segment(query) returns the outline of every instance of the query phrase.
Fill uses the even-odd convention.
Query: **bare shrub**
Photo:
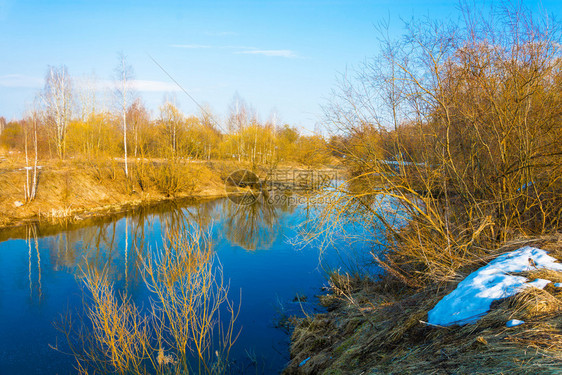
[[[144,309],[136,305],[126,293],[116,294],[105,269],[100,270],[90,265],[83,272],[83,281],[90,299],[86,306],[86,317],[76,325],[70,318],[63,322],[61,329],[67,337],[69,345],[77,361],[77,367],[83,374],[92,372],[128,374],[152,373],[157,374],[184,373],[221,374],[228,370],[230,350],[238,336],[233,328],[238,312],[227,298],[229,288],[223,281],[221,265],[217,264],[208,238],[199,229],[185,228],[181,231],[171,231],[166,234],[163,248],[140,256],[140,271],[150,295],[150,306]],[[226,312],[226,319],[221,320]]]
[[[491,12],[499,17],[487,17],[464,8],[462,23],[441,23],[428,20],[414,21],[406,25],[407,31],[403,38],[394,42],[386,39],[382,43],[382,54],[361,67],[355,76],[344,75],[333,102],[325,111],[337,141],[332,143],[356,177],[339,193],[337,202],[316,219],[327,223],[336,219],[363,221],[367,227],[379,228],[364,236],[369,242],[381,237],[390,251],[386,259],[377,259],[413,285],[422,285],[427,279],[444,280],[454,278],[458,269],[486,257],[490,249],[517,236],[547,233],[559,229],[562,191],[560,176],[562,148],[559,141],[562,97],[559,90],[561,59],[560,28],[546,17],[538,17],[515,5]],[[398,208],[408,217],[403,225],[395,226],[382,212],[381,202],[387,200]]]

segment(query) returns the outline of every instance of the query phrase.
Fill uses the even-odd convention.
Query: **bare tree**
[[[64,158],[66,143],[66,136],[68,125],[70,121],[72,113],[72,80],[65,65],[57,67],[49,67],[45,80],[45,86],[41,97],[45,107],[46,117],[48,126],[53,132],[57,153],[60,159]]]
[[[238,161],[242,160],[241,159],[244,147],[243,141],[241,135],[242,131],[249,125],[251,116],[250,115],[250,111],[247,106],[244,100],[237,94],[234,97],[230,106],[230,113],[227,124],[229,132],[234,135],[234,134],[238,133],[237,142],[237,149]]]
[[[185,123],[184,117],[177,107],[174,103],[168,100],[160,109],[160,113],[162,123],[164,127],[164,130],[168,138],[172,155],[173,157],[177,156],[178,146],[178,139],[180,138],[180,134],[182,131],[184,121]]]
[[[204,152],[206,155],[206,159],[210,160],[213,145],[217,142],[220,137],[220,131],[215,125],[220,126],[213,116],[213,112],[209,105],[204,105],[201,109],[200,113],[198,117],[202,126],[204,130],[204,137],[205,141]]]
[[[380,56],[362,65],[355,77],[343,75],[340,89],[335,92],[333,104],[327,108],[327,123],[331,125],[335,136],[342,136],[345,162],[368,188],[358,194],[350,193],[352,198],[334,212],[355,212],[354,198],[382,194],[395,200],[409,215],[408,230],[398,231],[363,202],[360,208],[368,220],[384,225],[389,234],[386,246],[393,254],[389,262],[400,261],[400,266],[385,264],[411,282],[413,273],[421,275],[416,282],[424,282],[424,277],[444,280],[454,276],[457,269],[471,259],[477,259],[500,243],[519,235],[541,234],[560,228],[560,204],[561,144],[558,138],[561,133],[560,67],[562,63],[562,28],[547,18],[536,17],[519,6],[507,6],[500,9],[501,18],[475,13],[469,8],[463,10],[464,21],[460,23],[439,22],[423,19],[407,23],[405,36],[394,42],[384,35]],[[378,143],[381,152],[375,152]]]
[[[150,116],[141,99],[138,97],[128,109],[127,114],[127,123],[131,126],[133,134],[134,150],[134,157],[137,158],[139,154],[144,156],[144,149],[146,140],[144,139],[147,125],[149,124],[150,120]]]
[[[27,119],[24,122],[23,131],[24,129],[24,142],[26,166],[25,168],[26,172],[26,181],[24,191],[25,199],[26,203],[31,201],[36,198],[38,178],[37,180],[38,168],[38,162],[37,129],[40,116],[36,109],[37,105],[30,112]],[[28,133],[30,130],[33,134],[34,162],[33,167],[29,166],[28,138]],[[29,176],[31,171],[31,177]]]
[[[132,85],[134,76],[132,67],[127,62],[126,57],[122,52],[119,56],[119,62],[115,70],[116,79],[115,84],[115,93],[116,103],[119,110],[122,121],[124,149],[125,176],[129,177],[128,168],[127,136],[127,112],[129,105],[134,102],[134,91]]]

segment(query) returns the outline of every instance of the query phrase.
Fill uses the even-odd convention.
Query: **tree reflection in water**
[[[121,282],[120,286],[126,289],[135,289],[141,280],[139,269],[140,260],[146,253],[148,247],[158,247],[161,242],[160,234],[175,233],[197,228],[206,232],[210,231],[213,222],[219,219],[220,215],[221,200],[215,200],[188,206],[172,202],[151,207],[139,207],[122,219],[116,218],[95,223],[87,226],[76,228],[70,228],[46,239],[52,266],[57,271],[63,271],[76,274],[87,265],[95,268],[99,271],[104,270],[112,282]],[[41,230],[34,226],[29,228],[27,238],[41,236]]]
[[[41,268],[41,257],[39,249],[37,230],[37,226],[32,224],[26,228],[26,241],[28,248],[28,273],[30,296],[32,300],[42,301],[43,295],[41,277],[42,273]],[[33,275],[35,270],[36,276]]]
[[[247,250],[253,251],[259,249],[268,249],[274,241],[277,236],[279,229],[279,217],[276,208],[272,205],[266,202],[262,195],[251,204],[246,205],[238,204],[228,201],[225,207],[225,236],[231,243],[239,246]]]
[[[111,304],[118,311],[130,312],[134,316],[145,313],[150,307],[151,294],[142,278],[143,260],[148,259],[153,252],[160,251],[160,259],[167,254],[163,245],[162,235],[170,239],[170,234],[186,231],[202,230],[210,235],[210,241],[221,241],[219,255],[229,271],[237,291],[240,285],[245,288],[248,306],[252,306],[259,300],[268,300],[269,295],[257,295],[251,285],[247,286],[245,277],[257,278],[268,266],[250,273],[240,272],[240,268],[234,267],[240,259],[261,260],[267,259],[253,256],[253,250],[268,249],[274,260],[284,258],[288,253],[272,251],[278,248],[286,249],[279,240],[283,233],[290,234],[307,213],[306,207],[297,207],[285,199],[267,202],[266,195],[251,206],[234,205],[226,199],[190,204],[175,203],[136,209],[126,215],[122,214],[93,221],[72,223],[57,232],[52,227],[39,225],[17,232],[20,238],[26,238],[25,249],[25,271],[24,294],[58,312],[42,324],[51,327],[51,323],[79,323],[79,319],[88,319],[80,301],[82,294],[68,274],[76,276],[80,285],[84,285],[79,276],[85,271],[96,280],[95,275],[103,276],[93,290],[103,299],[110,300],[110,294],[115,296]],[[256,334],[252,329],[262,332],[261,321],[254,328],[256,317],[273,316],[266,303],[259,311],[254,308],[242,309],[241,321],[245,328],[243,348],[255,346]],[[61,322],[59,314],[68,308],[72,309],[73,322]],[[236,348],[235,355],[238,363],[242,363],[245,357],[244,350]],[[70,352],[60,339],[51,343],[65,353]],[[290,289],[288,300],[294,296],[293,283],[284,284],[283,292]],[[142,310],[134,310],[131,305],[121,303],[129,300],[133,302]],[[267,349],[260,351],[256,349],[262,355],[275,357]],[[273,276],[272,280],[284,280],[285,273]],[[278,340],[276,332],[268,332],[275,344]],[[172,344],[163,353],[164,357],[171,355]],[[92,295],[91,291],[84,288],[85,296]],[[300,253],[299,257],[309,258],[306,253]],[[160,351],[153,351],[151,356],[160,355]],[[241,253],[239,246],[249,251]],[[185,263],[179,262],[182,270]],[[216,356],[212,351],[213,362]],[[175,354],[176,359],[183,356]],[[174,249],[172,243],[168,249]],[[280,364],[276,362],[272,369]],[[283,358],[274,360],[282,362]],[[107,287],[112,286],[111,292]]]

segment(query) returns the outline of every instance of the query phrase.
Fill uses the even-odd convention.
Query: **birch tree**
[[[45,107],[47,121],[47,125],[51,131],[55,142],[55,148],[60,159],[64,159],[66,143],[66,136],[72,113],[72,80],[65,65],[57,67],[49,67],[45,80],[45,86],[41,97]]]
[[[244,145],[241,135],[244,129],[249,125],[251,116],[248,108],[243,99],[237,94],[234,97],[230,107],[230,114],[227,123],[229,132],[235,137],[237,149],[236,150],[238,161],[241,161]]]
[[[38,106],[36,101],[34,104],[34,108],[30,110],[28,116],[23,122],[24,140],[24,146],[26,165],[25,169],[26,171],[26,180],[24,190],[25,202],[27,203],[35,199],[37,191],[38,176],[38,140],[37,133],[40,116],[37,110]],[[28,133],[32,131],[33,137],[33,157],[34,155],[33,168],[30,164],[30,159],[28,149]]]
[[[115,82],[115,92],[116,104],[119,110],[122,124],[123,136],[124,157],[125,173],[126,177],[129,177],[128,168],[127,134],[127,112],[129,105],[133,103],[134,99],[134,91],[132,85],[134,76],[132,67],[128,64],[124,54],[119,54],[119,62],[115,70],[116,81]]]
[[[142,154],[144,156],[146,144],[146,132],[150,122],[150,116],[141,99],[138,97],[128,109],[127,114],[127,122],[133,133],[133,140],[134,148],[133,153],[135,158]]]

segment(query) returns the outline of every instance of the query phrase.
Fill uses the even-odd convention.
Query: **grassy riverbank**
[[[13,157],[0,160],[0,228],[14,227],[31,222],[54,225],[65,223],[77,222],[127,211],[135,208],[157,204],[161,202],[188,199],[212,199],[226,196],[224,181],[229,174],[239,169],[254,169],[263,180],[270,171],[265,167],[252,168],[248,163],[225,161],[177,161],[173,163],[168,160],[132,161],[128,179],[125,174],[122,162],[118,160],[106,160],[95,163],[76,160],[59,161],[55,160],[41,163],[38,174],[37,195],[34,200],[26,203],[24,197],[24,188],[26,181],[25,161]],[[299,171],[310,169],[305,166],[292,164],[277,166],[281,169]]]
[[[524,275],[529,279],[544,278],[553,281],[543,290],[532,288],[493,304],[491,311],[476,323],[463,326],[438,327],[428,324],[428,313],[442,297],[451,292],[464,277],[485,263],[486,259],[462,269],[455,280],[445,284],[431,283],[422,288],[411,288],[388,274],[375,281],[347,277],[335,274],[331,277],[332,292],[319,298],[330,312],[301,320],[292,334],[291,361],[284,374],[547,374],[562,372],[562,355],[559,350],[562,339],[562,321],[559,314],[562,309],[562,288],[555,288],[552,283],[562,282],[562,272],[533,270]],[[537,239],[514,241],[491,253],[490,257],[528,245],[542,248],[558,259],[562,259],[562,235]],[[527,323],[508,329],[505,323],[511,319],[520,319]]]
[[[121,165],[117,162],[95,164],[79,161],[53,161],[40,164],[36,199],[26,204],[24,200],[24,187],[26,179],[26,172],[22,161],[6,159],[0,165],[0,227],[8,227],[20,225],[29,222],[36,222],[56,224],[62,222],[77,221],[129,210],[135,207],[154,204],[163,201],[187,198],[212,198],[225,196],[223,178],[230,170],[234,170],[239,166],[228,163],[179,163],[171,168],[169,164],[152,163],[141,167],[145,170],[140,174],[141,165],[135,164],[128,179]]]

